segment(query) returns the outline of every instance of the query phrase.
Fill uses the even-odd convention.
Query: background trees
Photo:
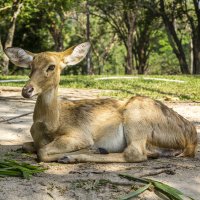
[[[86,62],[75,67],[66,69],[64,73],[69,74],[142,74],[146,73],[151,74],[176,74],[180,73],[187,74],[200,74],[200,19],[199,2],[196,0],[191,1],[183,0],[138,0],[134,1],[128,0],[104,0],[100,1],[88,0],[79,0],[75,1],[69,0],[8,0],[0,2],[0,59],[1,73],[6,74],[19,73],[11,63],[8,71],[8,62],[7,58],[3,52],[3,49],[9,46],[18,46],[34,52],[38,52],[47,50],[54,51],[61,51],[70,46],[89,39],[92,45],[91,52]]]

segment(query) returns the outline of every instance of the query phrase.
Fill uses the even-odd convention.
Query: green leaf
[[[137,178],[127,174],[119,174],[120,177],[137,182],[147,184],[152,184],[156,190],[157,190],[161,193],[168,197],[169,199],[176,200],[183,200],[184,197],[187,197],[191,199],[192,200],[193,200],[192,198],[184,195],[181,191],[166,184],[162,183],[161,182],[150,179],[144,178]]]
[[[10,170],[6,170],[0,169],[0,176],[21,176],[21,172],[17,171]]]
[[[162,192],[170,198],[177,200],[184,200],[184,198],[182,197],[186,197],[182,192],[177,189],[163,183],[156,181],[152,181],[152,183],[158,191]],[[193,198],[189,197],[187,197],[191,199]]]
[[[0,175],[1,177],[10,176],[20,176],[27,179],[31,179],[29,178],[34,174],[40,172],[42,172],[46,169],[39,167],[41,166],[36,166],[21,162],[17,162],[13,160],[0,160]]]
[[[27,179],[30,179],[31,174],[30,174],[25,171],[22,172],[23,178]]]
[[[153,184],[150,183],[142,187],[135,191],[131,192],[127,195],[124,196],[119,199],[121,200],[127,200],[137,196],[142,193],[148,189],[149,189],[149,187]]]
[[[154,184],[159,184],[163,186],[167,189],[172,191],[178,194],[183,195],[183,193],[179,190],[168,185],[160,182],[158,181],[153,181]]]

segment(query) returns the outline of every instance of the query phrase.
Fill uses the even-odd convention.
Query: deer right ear
[[[33,54],[30,52],[24,50],[20,48],[14,47],[10,47],[5,49],[5,53],[8,57],[11,62],[16,65],[22,67],[27,68],[29,67],[31,62],[32,62],[34,54]]]
[[[86,43],[82,43],[78,45],[72,47],[68,49],[62,53],[63,55],[64,60],[63,62],[63,66],[62,66],[63,68],[68,65],[75,65],[82,61],[86,56],[90,48],[90,43],[88,42],[84,42]]]

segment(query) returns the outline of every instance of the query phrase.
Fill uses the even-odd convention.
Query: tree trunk
[[[195,11],[197,18],[197,25],[195,28],[194,23],[195,22],[191,21],[193,23],[191,24],[193,37],[192,36],[193,46],[193,69],[192,73],[195,74],[200,74],[200,10],[198,6],[198,4],[199,0],[197,1],[198,0],[193,0]]]
[[[147,59],[146,59],[144,54],[141,52],[140,55],[139,63],[138,67],[137,71],[138,69],[138,74],[144,74],[145,70],[146,63]]]
[[[192,74],[200,74],[200,42],[198,38],[193,38],[193,67]]]
[[[19,14],[21,10],[22,4],[23,6],[22,0],[15,0],[13,1],[12,12],[12,16],[13,16],[9,26],[7,36],[6,41],[4,45],[4,48],[11,47],[13,42],[14,34],[16,25],[16,21]],[[9,61],[8,57],[4,54],[3,53],[2,69],[2,73],[3,75],[7,75],[9,72],[8,66],[9,62]]]
[[[49,31],[51,34],[53,38],[54,42],[54,50],[59,52],[64,50],[63,40],[62,29],[63,28],[57,27],[55,23],[51,21],[51,26],[49,27]]]
[[[138,74],[144,74],[146,69],[147,69],[147,63],[149,56],[149,47],[150,33],[149,26],[145,26],[143,30],[139,33],[138,34],[138,40],[135,40],[135,49],[133,49],[135,57],[136,64],[136,68],[138,72]]]
[[[90,41],[90,14],[89,1],[87,0],[86,3],[86,35],[87,41]],[[90,75],[94,73],[93,70],[92,62],[91,57],[91,48],[87,55],[87,60],[86,58],[87,62],[87,71],[86,69],[87,74],[91,74]]]
[[[1,39],[1,36],[0,38],[0,66],[2,66],[3,56],[4,54],[3,47]]]
[[[168,37],[170,44],[172,47],[173,51],[175,54],[179,62],[180,68],[182,73],[185,74],[190,74],[189,68],[187,63],[185,54],[181,42],[178,37],[174,26],[173,21],[170,20],[165,11],[165,7],[164,2],[163,0],[160,0],[160,12],[164,23],[167,31]]]
[[[125,74],[132,74],[133,72],[133,56],[132,47],[132,43],[128,38],[127,45],[126,51],[127,49],[126,63],[127,63],[125,67]]]
[[[191,37],[190,42],[190,72],[193,73],[193,66],[194,62],[193,64],[194,60],[193,49],[193,41]]]
[[[136,20],[134,12],[131,9],[129,10],[124,11],[124,16],[127,28],[128,33],[127,34],[127,41],[124,42],[126,48],[127,54],[126,58],[127,64],[125,67],[125,74],[132,74],[133,72],[134,67],[133,62],[133,46],[134,38],[135,24]]]
[[[4,52],[3,51],[3,47],[1,39],[1,36],[0,39],[0,64],[2,61],[2,57]]]

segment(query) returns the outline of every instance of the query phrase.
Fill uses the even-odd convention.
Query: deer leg
[[[28,153],[36,153],[36,149],[34,145],[34,142],[27,142],[22,145],[22,150]]]
[[[32,153],[36,153],[38,149],[47,144],[50,142],[50,138],[47,138],[49,137],[45,134],[45,130],[47,133],[47,130],[45,129],[47,129],[45,124],[41,122],[35,122],[37,123],[33,123],[33,124],[30,131],[34,142],[28,142],[23,144],[22,148],[25,152]]]
[[[103,148],[96,148],[98,149],[89,147],[87,148],[86,148],[79,150],[71,152],[63,153],[58,153],[48,154],[48,156],[45,156],[49,158],[49,159],[50,160],[45,162],[57,161],[61,163],[65,163],[65,159],[67,156],[76,155],[85,154],[90,155],[94,154],[92,155],[99,154],[108,154],[108,151]],[[40,151],[41,153],[41,150]]]
[[[163,148],[155,146],[152,145],[148,143],[146,149],[147,147],[147,157],[149,158],[153,158],[153,159],[161,157],[171,157],[180,156],[178,155],[182,154],[183,150],[181,149],[173,149]]]
[[[179,157],[181,154],[183,150],[179,149],[181,150],[177,149],[178,150],[174,149],[157,149],[154,151],[147,151],[147,157],[149,158],[156,159],[154,158],[165,157],[175,157],[175,156]]]
[[[124,163],[128,161],[125,158],[123,153],[111,153],[109,154],[104,155],[100,154],[73,154],[69,155],[67,154],[59,160],[59,162],[67,164],[70,163],[79,163],[88,162],[105,163]]]
[[[34,143],[34,148],[37,150],[41,148],[51,142],[52,140],[53,139],[49,138],[48,134],[46,134],[48,131],[46,125],[42,122],[36,122],[35,124],[34,122],[30,130]]]
[[[37,154],[40,161],[48,162],[57,161],[62,158],[69,154],[69,155],[71,154],[87,153],[91,152],[90,146],[92,146],[89,141],[83,139],[81,140],[80,138],[76,138],[69,136],[68,137],[64,135],[56,139],[50,143],[44,146],[38,150]]]
[[[68,163],[87,162],[106,163],[112,163],[117,162],[115,163],[136,162],[141,162],[147,160],[147,155],[140,150],[141,142],[141,140],[137,146],[137,143],[133,143],[126,148],[123,153],[111,153],[107,154],[107,150],[106,152],[104,148],[103,151],[102,151],[104,155],[100,154],[96,154],[92,153],[88,154],[82,153],[81,151],[77,152],[77,154],[68,154],[68,152],[65,156],[58,160],[59,162],[64,163]]]
[[[125,163],[130,162],[128,163],[135,162],[141,162],[146,160],[146,157],[140,157],[138,160],[138,156],[134,159],[127,159],[126,154],[124,153],[110,153],[105,155],[99,154],[73,154],[69,155],[67,154],[62,158],[58,160],[59,162],[68,164],[69,163],[89,162],[104,163]]]

